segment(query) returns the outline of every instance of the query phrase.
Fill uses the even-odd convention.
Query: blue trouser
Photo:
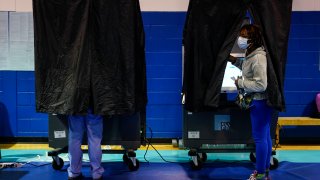
[[[88,153],[90,161],[91,167],[92,178],[100,178],[104,171],[103,167],[101,165],[102,155],[101,144],[103,128],[103,119],[101,116],[93,115],[89,109],[88,115],[84,116],[69,116],[68,123],[69,121],[69,151],[68,156],[69,154],[70,165],[68,168],[68,177],[75,177],[81,174],[82,161],[82,156],[83,154],[81,148],[82,143],[83,135],[85,131],[87,132],[88,146]]]
[[[272,108],[268,106],[266,100],[253,100],[252,105],[253,105],[251,109],[250,108],[250,112],[252,127],[252,132],[253,138],[255,142],[256,148],[256,169],[259,173],[264,174],[266,169],[269,169],[270,164],[270,160],[272,153],[272,142],[270,134],[270,127],[272,115]]]

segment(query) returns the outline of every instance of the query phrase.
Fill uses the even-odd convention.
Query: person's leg
[[[267,104],[264,105],[266,106],[265,109],[266,109],[265,112],[266,112],[265,116],[267,125],[267,136],[266,134],[267,142],[267,156],[265,168],[268,170],[270,167],[270,161],[272,154],[272,139],[270,134],[270,130],[272,118],[273,109],[272,108],[267,106]]]
[[[251,121],[252,123],[252,132],[253,138],[255,142],[256,148],[256,169],[259,175],[260,174],[264,174],[266,169],[266,167],[267,155],[269,151],[268,148],[267,135],[271,134],[267,131],[270,131],[269,126],[265,117],[266,113],[265,110],[265,103],[267,103],[263,100],[254,100],[253,102],[253,106],[250,110]]]
[[[68,154],[70,162],[70,165],[67,170],[68,172],[68,176],[71,177],[76,177],[80,175],[81,175],[82,160],[82,156],[83,154],[81,148],[82,141],[85,128],[84,116],[69,116],[68,120],[69,128],[69,133],[68,150]]]
[[[102,177],[104,170],[102,166],[101,165],[102,156],[101,143],[103,132],[103,117],[98,115],[92,115],[90,110],[89,112],[86,119],[87,128],[88,142],[88,153],[89,155],[92,172],[92,178],[95,179]]]

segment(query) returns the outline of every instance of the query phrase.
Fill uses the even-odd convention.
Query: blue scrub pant
[[[88,115],[84,116],[69,116],[68,123],[69,121],[69,149],[68,156],[69,154],[70,165],[68,168],[68,177],[74,177],[79,176],[81,172],[82,163],[82,159],[83,153],[81,149],[82,141],[85,130],[87,134],[88,144],[88,153],[90,161],[92,178],[96,179],[101,177],[104,171],[103,167],[101,165],[102,155],[101,144],[103,128],[103,119],[101,116],[93,115],[89,109]]]
[[[270,127],[273,109],[269,106],[268,107],[266,100],[253,100],[252,106],[250,110],[251,121],[252,125],[252,133],[253,137],[256,147],[256,170],[257,170],[259,174],[264,174],[266,169],[269,169],[270,165],[270,160],[272,153],[272,142],[270,134]]]

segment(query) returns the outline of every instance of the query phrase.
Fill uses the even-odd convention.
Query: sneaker
[[[81,172],[80,175],[73,177],[68,177],[68,180],[82,180],[83,178],[83,176]]]
[[[265,174],[258,174],[257,170],[256,172],[255,170],[250,176],[248,180],[267,180],[265,176]]]

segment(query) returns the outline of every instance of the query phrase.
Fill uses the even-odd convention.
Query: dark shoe
[[[79,175],[75,177],[68,177],[68,180],[82,180],[83,178],[83,176],[81,172],[80,175]]]

